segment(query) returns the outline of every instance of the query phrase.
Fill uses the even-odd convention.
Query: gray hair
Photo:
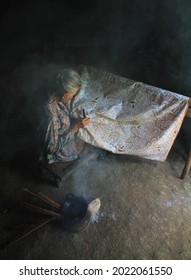
[[[67,92],[74,92],[77,87],[81,85],[81,79],[78,73],[71,69],[65,69],[63,70],[57,74],[51,86],[51,89],[52,93],[56,95],[60,98]]]

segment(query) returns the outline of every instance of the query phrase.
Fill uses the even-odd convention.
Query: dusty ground
[[[27,169],[23,166],[3,166],[1,170],[1,191],[0,200],[1,210],[14,205],[22,200],[36,203],[37,201],[22,190],[26,187],[34,192],[41,192],[61,202],[67,193],[71,192],[77,195],[82,195],[87,199],[99,197],[102,203],[99,213],[91,222],[85,231],[77,233],[68,233],[59,228],[52,223],[44,226],[16,243],[1,250],[0,255],[1,259],[96,259],[191,259],[191,226],[190,222],[191,208],[191,179],[190,175],[183,181],[179,179],[185,162],[186,154],[181,143],[178,139],[172,149],[166,162],[157,162],[129,156],[118,156],[111,154],[100,160],[82,164],[71,171],[65,178],[62,185],[59,189],[35,175],[36,169],[29,164]],[[3,229],[5,225],[37,223],[46,217],[27,209],[19,204],[6,213],[0,213],[1,229],[1,244],[23,232],[24,228],[8,230]]]

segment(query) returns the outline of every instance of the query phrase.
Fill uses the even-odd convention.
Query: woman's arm
[[[55,102],[48,104],[49,118],[50,119],[49,124],[47,131],[47,135],[46,139],[47,143],[47,148],[50,153],[52,153],[56,152],[59,147],[58,143],[61,136],[62,140],[62,145],[64,145],[64,146],[69,142],[73,140],[74,140],[74,136],[78,131],[79,129],[84,127],[88,125],[90,119],[86,118],[82,119],[75,124],[73,128],[69,129],[64,120],[63,121],[63,116],[62,114],[62,119],[61,121],[58,115],[57,106]]]

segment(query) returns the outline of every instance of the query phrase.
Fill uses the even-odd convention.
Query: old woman
[[[77,121],[72,121],[70,114],[71,101],[79,91],[81,86],[81,80],[79,74],[71,69],[65,69],[57,74],[51,85],[48,93],[49,97],[46,106],[47,115],[48,121],[45,139],[45,150],[47,162],[50,163],[65,161],[64,162],[72,161],[78,158],[83,149],[83,143],[76,136],[79,129],[82,129],[89,124],[89,118],[83,118]]]

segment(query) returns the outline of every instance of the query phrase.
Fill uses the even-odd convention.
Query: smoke
[[[85,197],[88,202],[88,203],[94,199],[96,198],[97,194],[95,189],[94,188],[96,182],[101,179],[101,180],[105,179],[102,177],[106,174],[105,173],[104,171],[99,171],[95,176],[95,169],[98,163],[98,159],[97,159],[99,154],[97,150],[92,147],[92,151],[88,152],[90,153],[86,155],[85,154],[83,158],[74,170],[73,174],[72,175],[72,180],[71,184],[72,188],[72,192],[76,195]],[[90,177],[90,173],[91,175],[91,180]],[[92,185],[92,181],[94,182]]]

